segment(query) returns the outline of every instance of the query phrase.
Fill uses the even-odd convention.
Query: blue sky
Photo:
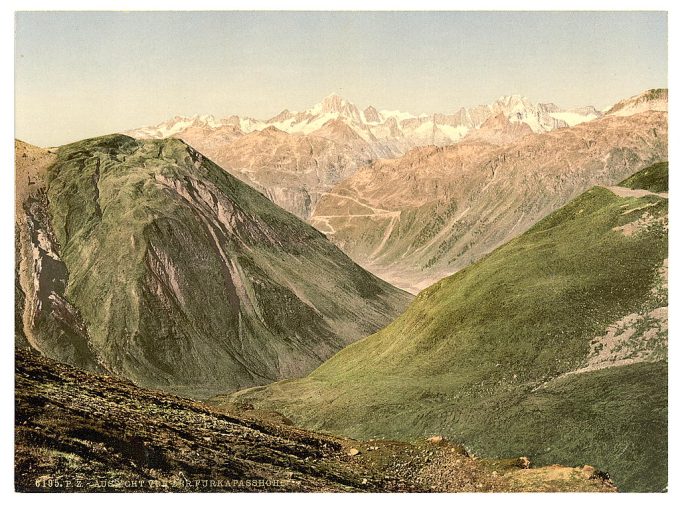
[[[359,105],[413,112],[454,112],[458,107],[487,103],[501,95],[519,93],[535,101],[552,101],[562,106],[593,105],[601,108],[651,87],[667,87],[667,24],[666,13],[624,12],[372,12],[178,12],[174,13],[64,12],[18,12],[16,19],[15,79],[16,137],[44,147],[158,122],[177,114],[211,113],[221,117],[234,113],[262,118],[273,116],[285,107],[302,111],[334,90]]]

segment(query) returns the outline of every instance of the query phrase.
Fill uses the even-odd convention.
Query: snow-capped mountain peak
[[[399,110],[383,110],[385,109],[379,111],[382,117],[386,119],[391,118],[395,119],[399,122],[410,119],[414,119],[420,117],[427,116],[427,114],[422,114],[419,116],[417,116],[408,112],[403,112]]]
[[[196,114],[192,116],[185,116],[177,115],[166,121],[161,122],[154,126],[140,128],[126,133],[141,138],[164,138],[171,137],[185,131],[190,128],[194,127],[210,129],[214,129],[223,126],[227,122],[218,120],[212,115],[202,115]]]
[[[178,116],[152,127],[139,128],[126,133],[134,136],[148,138],[162,138],[181,135],[189,129],[224,132],[221,137],[230,138],[263,130],[271,126],[288,134],[329,136],[333,125],[333,137],[339,138],[340,125],[330,121],[340,121],[376,149],[380,156],[391,153],[397,155],[413,147],[425,145],[445,145],[458,142],[474,131],[479,129],[485,121],[501,114],[513,123],[524,123],[536,134],[594,119],[602,115],[590,106],[565,111],[553,103],[533,103],[524,95],[514,94],[501,96],[491,104],[459,109],[455,112],[417,115],[397,110],[379,110],[372,105],[360,110],[356,105],[337,93],[331,93],[314,106],[301,112],[294,112],[286,109],[267,120],[260,120],[247,117],[232,116],[220,120],[211,115]],[[353,136],[343,133],[345,139]]]
[[[285,121],[290,119],[294,117],[297,113],[289,111],[289,109],[284,109],[283,111],[268,120],[267,123],[275,123]]]
[[[319,103],[307,111],[311,116],[325,115],[329,115],[327,119],[331,119],[333,114],[336,118],[340,116],[356,121],[361,121],[361,115],[359,110],[355,105],[336,93],[332,93],[327,96]]]
[[[510,111],[517,110],[525,109],[529,108],[533,106],[531,102],[524,96],[517,94],[513,94],[499,97],[495,102],[493,106],[501,107]]]

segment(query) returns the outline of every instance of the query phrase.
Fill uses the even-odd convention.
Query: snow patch
[[[582,123],[587,122],[594,120],[598,118],[598,116],[594,114],[583,115],[573,112],[555,112],[548,114],[552,117],[558,120],[564,121],[567,125],[571,127]]]

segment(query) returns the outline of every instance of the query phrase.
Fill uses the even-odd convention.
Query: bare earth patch
[[[667,216],[654,216],[648,212],[644,212],[640,218],[624,225],[613,228],[613,231],[621,232],[625,236],[630,237],[635,235],[638,233],[646,231],[655,224],[662,224],[667,231],[668,221]]]

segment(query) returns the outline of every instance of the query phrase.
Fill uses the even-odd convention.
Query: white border
[[[321,2],[308,0],[288,1],[259,0],[223,2],[206,0],[178,1],[128,0],[112,1],[58,0],[4,0],[0,5],[0,55],[3,73],[0,109],[0,165],[4,179],[0,186],[0,236],[5,238],[0,249],[1,312],[3,348],[0,354],[2,377],[2,433],[0,437],[0,489],[8,502],[31,502],[35,500],[63,503],[116,502],[124,497],[113,495],[44,495],[13,494],[13,341],[14,246],[13,197],[13,119],[14,11],[20,10],[522,10],[669,10],[669,62],[678,62],[678,11],[672,1],[649,0],[645,1],[561,0],[536,2],[526,1],[477,0],[470,2],[353,0]],[[382,495],[337,495],[299,494],[279,495],[203,494],[199,497],[176,494],[168,495],[126,495],[123,499],[138,503],[161,498],[164,502],[179,503],[185,500],[261,503],[274,501],[278,503],[317,504],[320,499],[334,504],[344,501],[404,503],[425,498],[430,503],[474,502],[485,503],[501,500],[522,503],[543,503],[547,501],[572,505],[574,501],[606,503],[639,501],[664,502],[680,496],[680,479],[672,480],[678,473],[677,455],[678,439],[675,428],[677,399],[677,371],[675,345],[671,341],[669,415],[669,494],[640,496],[629,494],[616,496],[559,494],[539,495],[516,494],[512,495]],[[675,254],[680,243],[673,224],[670,231],[670,253],[673,258],[670,269],[670,295],[671,301],[670,334],[674,340],[678,326],[674,312],[679,276],[675,275]],[[677,138],[674,119],[677,113],[674,91],[671,90],[669,152],[673,171]],[[669,89],[674,87],[677,65],[669,64]],[[671,194],[680,191],[680,178],[671,174]],[[675,204],[671,204],[671,223],[679,222]]]

